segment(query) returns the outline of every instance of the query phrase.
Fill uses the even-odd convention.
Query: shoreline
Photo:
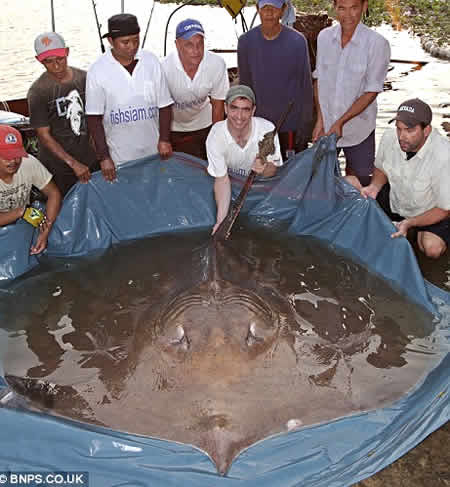
[[[450,61],[450,46],[439,46],[432,37],[424,35],[420,37],[420,42],[423,49],[432,56],[442,60]]]

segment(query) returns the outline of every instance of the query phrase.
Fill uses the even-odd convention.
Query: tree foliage
[[[442,44],[448,43],[450,38],[450,0],[369,0],[369,4],[368,15],[364,18],[364,23],[369,26],[374,26],[379,25],[384,22],[392,24],[394,28],[402,29],[409,29],[414,33],[420,35],[426,35],[432,37],[437,43]],[[332,18],[334,15],[333,0],[292,0],[298,11],[309,13],[327,12]]]
[[[432,38],[439,44],[448,44],[450,37],[450,0],[369,0],[368,14],[364,19],[364,23],[369,26],[377,26],[384,22],[392,24],[394,28],[403,29],[409,29],[414,33],[420,35],[426,35]],[[333,0],[292,0],[298,12],[302,12],[311,14],[325,12],[331,17],[334,17]],[[218,5],[218,0],[193,0],[193,4],[203,4]],[[170,3],[174,0],[158,0],[162,3]],[[256,0],[248,0],[247,5],[255,4]]]

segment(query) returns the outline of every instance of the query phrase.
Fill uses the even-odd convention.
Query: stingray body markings
[[[29,405],[44,408],[53,414],[102,425],[122,431],[161,438],[194,445],[208,454],[221,474],[226,474],[234,458],[247,447],[268,436],[353,413],[382,406],[399,398],[416,383],[422,372],[420,366],[407,367],[403,356],[412,339],[399,329],[394,341],[386,338],[388,331],[373,323],[373,310],[362,300],[353,320],[342,329],[339,322],[342,306],[331,298],[323,298],[321,308],[324,314],[320,327],[302,312],[297,302],[301,297],[304,304],[309,298],[298,294],[281,292],[278,286],[261,281],[252,273],[251,266],[225,244],[219,243],[197,250],[195,275],[186,289],[169,292],[172,283],[161,283],[153,291],[155,295],[151,305],[132,326],[133,331],[123,338],[126,323],[106,328],[106,324],[84,330],[84,339],[90,348],[77,363],[80,369],[79,379],[73,383],[54,380],[56,371],[44,377],[6,375],[6,380],[14,391],[27,399]],[[177,263],[179,276],[192,273],[191,262]],[[93,367],[100,372],[87,377],[81,372]]]

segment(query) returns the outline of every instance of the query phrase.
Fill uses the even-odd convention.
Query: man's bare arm
[[[350,120],[358,115],[362,112],[377,98],[378,92],[366,92],[357,99],[351,106],[337,121],[333,123],[326,135],[334,133],[339,137],[343,136],[342,135],[343,126]]]
[[[361,195],[366,198],[369,197],[376,199],[377,196],[382,187],[387,183],[388,179],[385,173],[379,168],[375,168],[369,185],[361,189]]]
[[[170,130],[172,121],[173,113],[172,109],[173,105],[170,105],[159,109],[159,131],[160,133],[158,143],[158,151],[162,159],[168,159],[172,154],[172,147],[170,141]]]
[[[317,113],[317,119],[313,130],[312,137],[312,142],[316,142],[319,138],[325,134],[324,129],[323,118],[319,100],[318,91],[318,81],[317,79],[313,81],[313,86],[314,100],[315,104]]]
[[[435,207],[421,214],[411,218],[407,218],[401,221],[396,223],[398,231],[392,234],[391,237],[395,238],[401,236],[406,236],[409,229],[415,227],[419,227],[431,225],[438,223],[443,220],[450,217],[450,211]]]
[[[4,226],[13,223],[23,216],[23,214],[25,209],[24,207],[20,207],[15,209],[4,212],[0,212],[0,226]]]
[[[224,100],[219,100],[211,98],[212,112],[212,124],[215,124],[216,122],[224,120],[225,115],[224,108]]]
[[[59,213],[61,206],[61,195],[57,187],[51,180],[41,191],[47,196],[46,211],[46,219],[40,228],[40,232],[35,245],[30,248],[30,255],[41,253],[47,246],[48,236]]]
[[[228,213],[231,197],[231,184],[227,173],[224,177],[216,177],[214,184],[214,192],[217,208],[216,224],[214,225],[212,233],[214,234],[217,229]]]
[[[64,150],[64,149],[54,138],[51,134],[50,127],[39,127],[35,129],[38,136],[39,142],[49,150],[57,157],[64,162],[70,167],[81,182],[85,183],[90,180],[91,174],[88,166],[76,159]]]

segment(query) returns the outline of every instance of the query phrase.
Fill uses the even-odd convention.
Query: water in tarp
[[[391,289],[389,284],[347,258],[340,256],[323,242],[307,237],[279,237],[262,230],[239,229],[234,232],[231,241],[217,246],[217,270],[210,272],[215,260],[205,232],[164,236],[120,245],[96,257],[49,261],[10,288],[0,299],[2,335],[6,335],[7,351],[3,361],[7,380],[14,391],[24,396],[28,407],[124,431],[194,444],[208,453],[221,473],[225,473],[234,457],[247,446],[270,435],[389,404],[409,391],[442,357],[433,340],[433,323],[430,314]]]

